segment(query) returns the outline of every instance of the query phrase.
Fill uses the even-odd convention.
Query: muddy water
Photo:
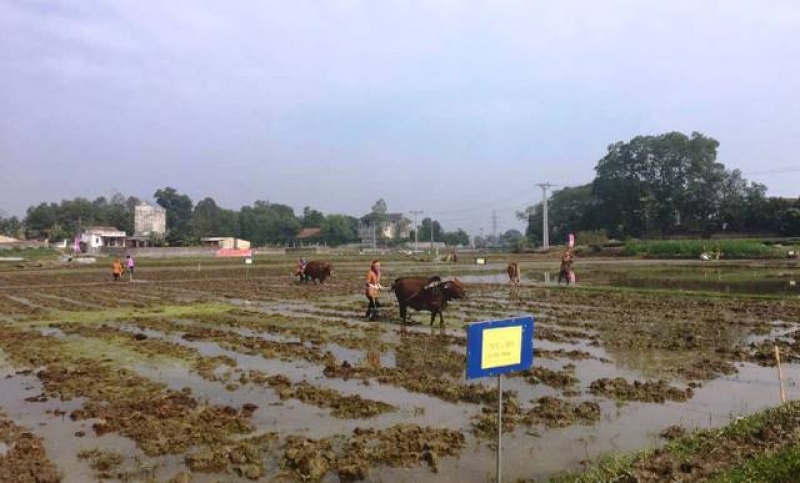
[[[581,462],[611,451],[628,451],[661,444],[658,433],[669,425],[679,424],[689,428],[717,426],[727,423],[731,418],[776,404],[779,396],[775,370],[744,363],[736,374],[704,383],[686,403],[620,403],[590,394],[589,385],[599,378],[623,377],[629,381],[671,377],[677,359],[694,354],[690,351],[628,350],[598,348],[594,331],[583,328],[580,335],[567,334],[588,320],[571,319],[562,325],[565,309],[593,314],[592,299],[575,297],[576,303],[563,303],[577,291],[551,290],[550,302],[513,299],[503,267],[492,267],[460,277],[476,297],[452,304],[445,316],[449,326],[445,330],[429,329],[425,313],[417,316],[423,325],[400,327],[391,316],[381,331],[365,332],[362,318],[363,296],[341,291],[331,296],[313,294],[312,287],[303,292],[302,302],[282,291],[268,296],[275,302],[238,300],[237,304],[269,313],[317,320],[322,340],[341,341],[340,335],[371,337],[387,351],[367,358],[366,350],[343,347],[329,341],[320,347],[356,367],[371,364],[411,371],[426,371],[417,353],[444,350],[464,354],[464,346],[438,334],[464,337],[463,322],[508,316],[510,310],[535,308],[538,327],[576,339],[572,344],[535,340],[536,349],[588,352],[593,358],[583,359],[536,357],[534,367],[570,372],[579,380],[566,391],[521,377],[504,376],[504,389],[514,391],[523,411],[529,410],[540,396],[558,397],[573,403],[592,400],[601,406],[600,422],[559,429],[520,425],[504,437],[504,470],[507,480],[534,477],[541,481],[554,473],[580,467]],[[412,468],[373,468],[367,481],[490,481],[494,466],[494,455],[489,442],[476,440],[471,432],[474,417],[481,413],[481,404],[455,404],[397,387],[370,381],[325,378],[321,367],[301,359],[279,360],[227,350],[213,342],[183,340],[180,333],[167,334],[145,329],[144,335],[197,349],[205,357],[225,355],[236,360],[236,368],[220,365],[214,373],[221,381],[208,381],[190,369],[190,362],[165,358],[128,366],[142,376],[175,389],[189,387],[197,401],[240,408],[249,402],[258,406],[252,416],[257,432],[277,431],[281,436],[298,435],[316,438],[351,434],[355,428],[385,429],[400,422],[455,429],[467,436],[467,445],[459,458],[441,458],[438,473],[433,473],[424,463]],[[142,456],[131,441],[111,434],[94,438],[90,420],[74,422],[46,411],[58,408],[69,411],[81,402],[26,403],[23,398],[37,395],[41,388],[35,376],[17,376],[0,380],[0,405],[17,423],[31,428],[44,438],[49,456],[68,475],[67,481],[93,481],[86,463],[77,459],[79,449],[97,447],[115,449],[126,455],[125,467],[135,468],[137,456],[145,467],[157,466],[155,470],[141,469],[138,480],[151,476],[163,482],[184,469],[183,455],[151,459]],[[239,376],[251,370],[287,377],[294,384],[302,382],[394,405],[398,410],[367,419],[340,419],[331,416],[331,411],[292,399],[282,400],[274,389],[250,383],[238,384]],[[777,324],[768,336],[752,336],[733,323],[723,335],[726,347],[790,336],[796,325]],[[241,328],[217,327],[245,337],[258,337],[272,342],[298,343],[297,337]],[[800,365],[784,365],[787,393],[789,398],[800,398]],[[541,283],[554,274],[543,264],[540,270],[523,270],[524,286]],[[231,474],[203,475],[193,474],[193,481],[241,481]],[[279,473],[274,460],[280,456],[279,451],[269,457],[267,480]],[[583,284],[609,284],[586,270]],[[424,349],[410,355],[395,349],[417,344]],[[630,305],[630,314],[648,306],[647,298]],[[59,329],[42,328],[42,335],[64,337]],[[483,379],[478,383],[494,389],[495,379]],[[670,379],[670,384],[683,389],[687,381]],[[388,313],[395,315],[392,298],[387,298]],[[74,432],[85,429],[86,437],[76,438]],[[179,321],[189,327],[197,323],[189,319]],[[334,471],[325,481],[337,481]],[[463,374],[452,377],[463,384]],[[132,326],[123,329],[140,333]]]
[[[581,284],[588,285],[659,289],[669,288],[690,291],[694,290],[733,293],[779,294],[800,296],[800,272],[795,268],[754,269],[747,267],[721,267],[711,268],[699,266],[689,266],[680,268],[655,266],[647,268],[635,268],[628,271],[598,270],[590,264],[582,271],[578,268],[578,280]],[[458,278],[465,283],[496,284],[509,284],[508,276],[504,271],[487,269],[484,273],[464,275]],[[521,283],[551,284],[558,282],[558,270],[524,269],[521,273]]]
[[[223,355],[233,358],[238,363],[232,381],[238,380],[238,373],[256,370],[269,374],[283,374],[294,383],[305,381],[317,386],[336,390],[346,395],[351,394],[395,405],[399,410],[365,420],[343,420],[330,417],[330,410],[318,408],[296,400],[281,401],[272,389],[253,385],[248,383],[232,391],[226,388],[223,383],[208,381],[191,372],[182,364],[170,365],[138,365],[133,369],[152,380],[166,384],[172,389],[191,388],[193,396],[203,402],[241,407],[246,403],[256,404],[260,408],[253,414],[253,421],[260,430],[302,434],[316,438],[352,432],[357,427],[363,427],[366,423],[371,427],[382,428],[405,422],[411,422],[422,425],[441,425],[468,428],[472,408],[464,408],[427,395],[410,392],[404,389],[372,382],[367,385],[358,380],[331,379],[323,375],[323,368],[304,361],[297,360],[289,362],[249,355],[227,350],[212,342],[187,341],[178,336],[167,336],[154,330],[147,330],[148,337],[160,337],[168,341],[196,349],[204,356],[211,357]],[[339,354],[355,356],[351,361],[358,365],[365,357],[365,353],[329,344]],[[394,364],[394,355],[380,361],[385,368]]]
[[[130,440],[109,434],[99,438],[93,435],[92,424],[94,420],[73,421],[67,416],[71,411],[82,406],[84,401],[77,399],[66,402],[51,399],[45,402],[30,403],[25,398],[36,396],[42,393],[42,386],[35,376],[18,374],[8,369],[1,369],[0,374],[0,406],[17,425],[30,429],[37,435],[42,437],[47,455],[65,475],[65,482],[83,482],[93,480],[92,471],[86,463],[77,458],[77,454],[80,449],[98,447],[117,450],[126,454],[136,453],[135,444]],[[74,434],[79,431],[85,432],[86,436],[76,441]],[[53,415],[54,410],[65,411],[65,415]]]
[[[639,450],[645,447],[655,447],[663,443],[657,434],[666,427],[675,424],[691,429],[716,427],[726,424],[738,416],[752,413],[780,403],[774,369],[745,364],[741,366],[736,376],[720,378],[697,390],[693,399],[685,403],[668,402],[664,404],[629,403],[619,406],[609,401],[601,401],[601,421],[592,426],[576,426],[553,430],[517,428],[514,432],[504,435],[503,452],[503,473],[509,481],[519,478],[532,478],[537,481],[544,481],[554,474],[567,469],[580,469],[582,461],[594,461],[610,452]],[[443,459],[439,464],[439,474],[433,474],[423,468],[407,469],[383,468],[380,472],[383,481],[410,481],[414,479],[435,482],[486,482],[494,475],[495,453],[485,444],[472,443],[459,460]],[[797,384],[800,373],[800,366],[794,365],[786,368],[790,376],[787,381],[787,399],[800,398],[800,388]]]
[[[778,395],[774,369],[742,364],[737,375],[717,379],[696,390],[694,398],[687,402],[658,404],[628,403],[620,405],[588,394],[589,382],[602,377],[623,377],[634,380],[653,370],[649,365],[659,363],[651,358],[626,357],[584,344],[565,344],[537,341],[536,348],[550,350],[579,348],[598,358],[625,359],[625,365],[621,366],[595,359],[572,361],[537,358],[534,365],[560,371],[567,362],[575,365],[579,394],[573,401],[592,400],[600,402],[602,414],[601,421],[592,426],[579,426],[554,430],[519,427],[504,438],[504,471],[508,478],[529,478],[544,479],[556,472],[579,467],[581,461],[594,459],[611,451],[628,451],[661,444],[657,433],[669,425],[678,424],[691,429],[723,425],[738,415],[751,413],[778,403]],[[204,380],[182,367],[136,367],[137,371],[154,380],[164,382],[176,389],[188,385],[199,400],[217,404],[227,404],[237,407],[249,402],[260,406],[252,418],[259,431],[275,431],[318,438],[350,433],[357,427],[385,428],[401,422],[455,428],[469,433],[471,418],[479,406],[467,404],[450,404],[431,397],[376,383],[365,385],[361,381],[328,379],[313,365],[295,361],[288,363],[223,350],[213,343],[183,341],[178,337],[164,337],[169,340],[199,349],[205,356],[226,355],[236,358],[239,370],[257,369],[272,374],[285,374],[294,382],[305,380],[313,384],[390,403],[404,409],[367,420],[339,420],[330,416],[328,411],[293,400],[281,401],[271,389],[246,384],[231,392],[221,384]],[[472,440],[461,459],[442,459],[438,475],[423,467],[408,469],[382,468],[374,472],[375,477],[385,481],[407,481],[418,478],[427,481],[485,481],[494,466],[494,454],[487,444]],[[522,407],[530,407],[530,401],[546,395],[559,396],[560,391],[541,384],[531,385],[518,378],[506,377],[503,389],[516,391]],[[800,366],[786,365],[787,397],[800,397],[796,378],[800,375]],[[358,359],[360,352],[331,345],[331,349],[342,356]]]

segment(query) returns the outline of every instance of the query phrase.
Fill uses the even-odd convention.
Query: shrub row
[[[625,255],[630,256],[640,256],[656,258],[696,258],[704,253],[708,254],[713,258],[719,252],[719,258],[724,259],[777,258],[781,258],[785,255],[781,249],[768,246],[759,241],[743,239],[702,240],[683,239],[685,240],[628,241],[625,245]]]

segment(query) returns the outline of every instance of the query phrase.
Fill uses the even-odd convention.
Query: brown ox
[[[517,262],[510,262],[507,267],[507,271],[511,284],[516,287],[520,285],[520,271],[519,266]]]
[[[462,283],[456,279],[451,281],[444,281],[438,276],[433,277],[401,277],[396,279],[391,287],[397,298],[402,322],[406,323],[407,313],[407,308],[410,307],[417,311],[426,310],[431,312],[431,318],[430,325],[433,325],[437,313],[440,319],[440,326],[444,327],[443,311],[446,307],[448,302],[453,299],[462,299],[467,296]]]
[[[331,276],[332,272],[332,265],[330,262],[314,261],[309,261],[306,266],[303,277],[300,274],[299,268],[295,274],[300,277],[300,281],[307,282],[312,280],[316,283],[318,279],[320,283],[324,283],[325,279]]]

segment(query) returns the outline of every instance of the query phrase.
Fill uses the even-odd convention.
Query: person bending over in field
[[[112,274],[114,281],[118,281],[124,273],[124,267],[122,261],[117,257],[112,264]]]
[[[305,272],[307,266],[307,262],[305,258],[301,257],[298,262],[297,270],[296,272],[302,282],[307,282],[308,278]]]
[[[573,259],[571,253],[568,248],[562,255],[561,259],[559,275],[558,280],[558,284],[561,284],[562,278],[568,286],[574,279],[574,274],[572,269],[573,265]]]

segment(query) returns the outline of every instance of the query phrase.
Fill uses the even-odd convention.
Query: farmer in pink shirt
[[[125,262],[126,270],[129,272],[131,280],[133,277],[135,266],[135,262],[134,258],[127,254]]]

